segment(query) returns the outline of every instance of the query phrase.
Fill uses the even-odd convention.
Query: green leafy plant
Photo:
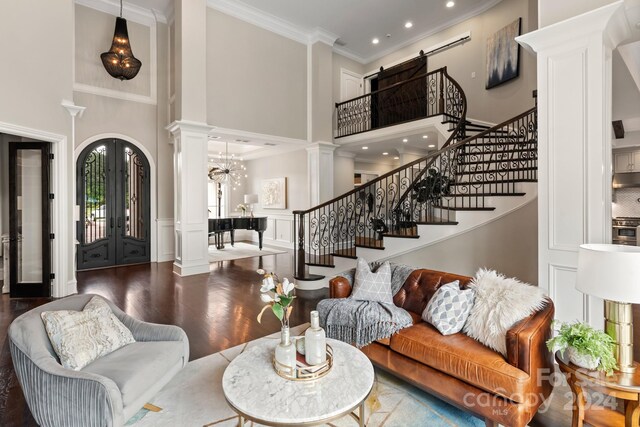
[[[554,322],[554,326],[558,324],[560,325],[556,336],[547,341],[547,346],[551,352],[560,351],[562,355],[566,349],[570,347],[574,347],[578,353],[590,356],[594,358],[599,358],[598,370],[603,371],[610,376],[617,367],[614,355],[615,341],[603,331],[597,330],[586,324],[577,321],[573,323]]]
[[[420,203],[424,203],[429,202],[433,204],[438,204],[443,196],[447,196],[451,194],[451,185],[454,184],[454,180],[447,177],[436,169],[432,168],[428,170],[425,178],[416,183],[411,197]]]

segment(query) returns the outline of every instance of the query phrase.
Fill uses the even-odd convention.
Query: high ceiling
[[[336,48],[363,63],[379,58],[403,46],[411,43],[479,13],[502,1],[500,0],[454,0],[455,5],[451,8],[446,7],[447,0],[207,0],[210,6],[220,8],[224,11],[234,10],[237,16],[260,16],[263,22],[276,23],[281,26],[288,27],[294,32],[311,34],[318,30],[331,34],[338,38]],[[173,0],[129,0],[125,2],[147,9],[152,9],[167,15],[172,7]],[[412,22],[412,27],[408,29],[404,26],[407,21]],[[376,45],[372,44],[372,38],[378,38],[380,42]]]
[[[454,0],[455,5],[450,8],[445,7],[448,0],[270,0],[241,0],[234,3],[243,3],[295,25],[310,33],[319,28],[337,36],[342,49],[367,61],[372,60],[422,38],[427,34],[435,33],[445,28],[479,13],[500,2],[502,0]],[[413,25],[409,30],[404,27],[406,21],[411,21]],[[372,38],[377,38],[381,41],[376,45],[372,44]]]

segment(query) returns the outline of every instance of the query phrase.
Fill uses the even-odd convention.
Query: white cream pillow
[[[514,324],[544,307],[546,297],[543,291],[538,287],[524,283],[514,278],[507,278],[493,270],[479,269],[468,288],[475,290],[475,300],[463,329],[464,333],[490,348],[497,351],[506,356],[507,352],[506,343],[506,333]]]
[[[99,358],[135,341],[129,329],[114,315],[106,301],[99,297],[93,297],[86,305],[82,311],[63,310],[59,311],[42,311],[41,316],[51,343],[63,366],[68,369],[79,370]]]

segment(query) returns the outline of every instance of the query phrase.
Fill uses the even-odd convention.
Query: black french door
[[[137,147],[123,140],[111,138],[97,141],[83,150],[77,161],[77,203],[80,208],[80,219],[77,232],[79,244],[77,264],[78,270],[107,267],[128,264],[150,262],[150,194],[149,163],[145,156]]]
[[[10,297],[49,297],[51,293],[51,245],[50,222],[50,196],[49,182],[50,144],[43,142],[9,142],[9,235],[10,242],[9,255],[9,275]]]

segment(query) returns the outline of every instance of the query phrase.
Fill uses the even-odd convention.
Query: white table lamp
[[[245,194],[244,197],[244,203],[249,205],[250,207],[251,217],[253,217],[253,204],[258,203],[258,195],[256,194]]]
[[[601,244],[585,244],[580,246],[578,264],[576,289],[586,294],[605,299],[605,330],[616,342],[615,356],[621,372],[631,373],[635,371],[633,363],[633,343],[632,304],[640,304],[640,247],[623,245]]]

